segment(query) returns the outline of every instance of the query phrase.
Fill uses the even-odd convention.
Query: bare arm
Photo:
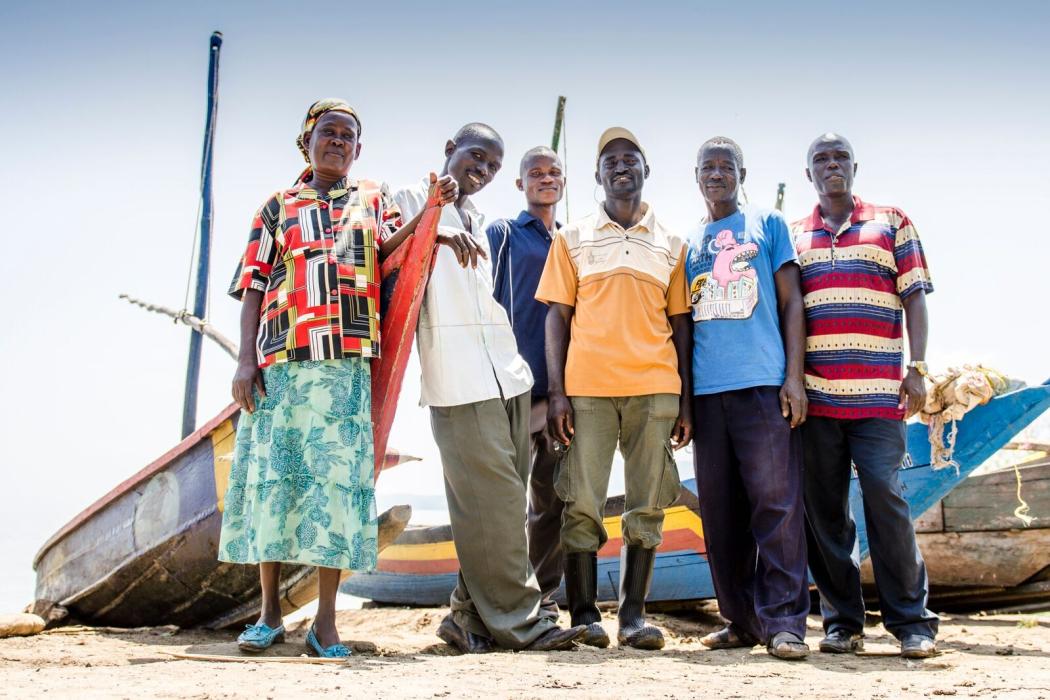
[[[692,417],[692,333],[693,327],[691,313],[676,314],[669,318],[672,330],[672,339],[675,347],[682,388],[680,396],[680,403],[679,414],[671,433],[674,449],[679,449],[686,446],[691,441],[693,432]]]
[[[803,378],[806,336],[799,267],[796,263],[786,263],[779,268],[775,274],[778,310],[786,357],[786,378],[779,395],[783,417],[790,419],[792,428],[802,424],[805,420],[808,409],[808,401],[805,391]]]
[[[256,409],[255,400],[252,389],[256,387],[261,397],[265,399],[265,388],[261,371],[258,366],[256,354],[256,342],[264,293],[255,289],[249,289],[244,292],[240,317],[240,341],[237,367],[232,384],[232,394],[234,401],[244,410],[252,414]]]
[[[925,291],[919,290],[909,295],[903,302],[909,347],[909,361],[925,361],[925,356],[928,338],[928,316]],[[925,406],[926,390],[924,379],[916,369],[910,368],[907,373],[901,386],[899,408],[906,408],[906,419],[917,413]]]
[[[570,325],[574,312],[574,307],[563,304],[552,302],[549,306],[545,322],[545,351],[548,375],[548,422],[551,435],[562,444],[568,445],[574,432],[571,404],[565,394],[564,380],[565,368],[570,335]]]

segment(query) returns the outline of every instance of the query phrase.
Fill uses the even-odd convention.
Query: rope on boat
[[[178,311],[165,307],[136,299],[126,294],[120,294],[118,297],[146,310],[162,314],[172,318],[175,323],[183,323],[220,345],[227,354],[236,361],[238,357],[238,345],[221,333],[213,326],[191,314],[185,309]]]

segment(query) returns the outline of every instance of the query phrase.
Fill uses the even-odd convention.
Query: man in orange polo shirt
[[[597,552],[608,538],[602,521],[614,452],[619,444],[625,463],[625,505],[622,521],[623,543],[620,571],[619,644],[644,649],[663,648],[662,631],[644,623],[644,603],[652,573],[655,551],[662,539],[663,509],[676,502],[681,488],[672,450],[685,446],[691,439],[691,406],[682,386],[690,386],[690,318],[683,264],[684,239],[659,225],[651,206],[642,201],[642,189],[649,172],[644,151],[631,131],[617,127],[606,130],[599,140],[595,179],[604,188],[605,200],[596,213],[562,229],[556,234],[535,298],[550,304],[545,327],[549,402],[548,417],[552,435],[564,448],[555,487],[564,504],[561,537],[566,554],[565,585],[573,625],[588,625],[587,633],[576,640],[601,648],[609,644],[597,606]]]

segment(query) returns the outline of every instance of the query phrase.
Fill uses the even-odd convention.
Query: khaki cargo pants
[[[669,437],[679,413],[679,396],[673,393],[625,397],[572,397],[574,436],[558,466],[555,489],[565,503],[561,531],[562,545],[567,552],[595,552],[609,539],[602,522],[614,452],[619,444],[625,463],[625,501],[622,526],[624,544],[654,548],[662,542],[663,510],[679,498],[681,486]]]

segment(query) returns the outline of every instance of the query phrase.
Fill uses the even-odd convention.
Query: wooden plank
[[[943,500],[933,505],[924,513],[915,520],[914,526],[917,533],[926,532],[942,532],[944,527]]]
[[[371,376],[373,437],[375,457],[375,478],[386,466],[384,459],[405,371],[412,349],[414,335],[435,253],[440,207],[428,207],[424,211],[413,235],[382,263],[381,270],[382,283],[381,290],[382,317],[381,324],[382,347],[380,356],[372,359]]]
[[[1016,586],[1037,574],[1050,563],[1050,533],[1046,530],[1012,530],[999,532],[925,533],[916,536],[926,563],[930,584],[934,586]],[[862,583],[873,583],[871,563],[869,559],[862,564]]]
[[[943,499],[944,527],[945,531],[962,532],[1001,530],[1026,527],[1014,514],[1015,509],[1021,505],[1017,498],[1017,484],[1015,472],[1010,470],[970,478]],[[1020,469],[1022,480],[1021,495],[1030,507],[1029,514],[1037,519],[1031,523],[1030,528],[1050,528],[1050,464]]]
[[[309,656],[263,656],[204,654],[162,651],[161,653],[179,660],[185,660],[226,663],[248,663],[252,664],[267,663],[288,663],[322,665],[344,665],[350,662],[351,657],[333,658],[324,658]]]

